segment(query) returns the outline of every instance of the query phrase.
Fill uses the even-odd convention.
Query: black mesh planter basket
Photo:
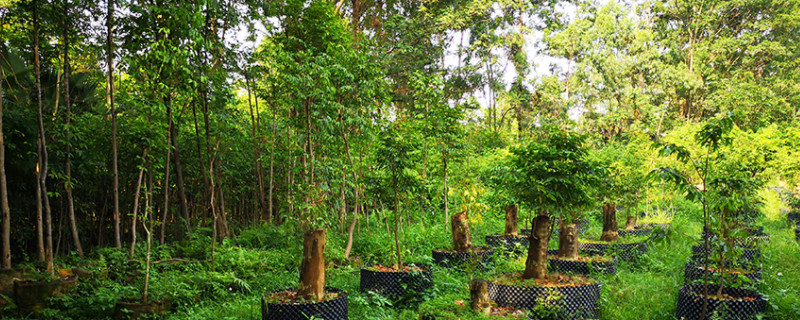
[[[653,229],[637,229],[633,230],[618,230],[618,233],[620,237],[634,237],[649,236],[653,231]]]
[[[558,250],[548,250],[548,259],[549,267],[551,271],[584,275],[588,275],[596,273],[616,274],[617,270],[617,260],[614,256],[611,261],[596,262],[561,260],[554,256],[558,254]],[[600,255],[599,252],[586,251],[581,253],[588,256]]]
[[[620,260],[626,261],[635,259],[647,252],[647,246],[646,242],[642,242],[626,244],[614,243],[587,243],[579,242],[579,250],[600,252],[605,255],[610,255],[615,256]]]
[[[486,235],[485,239],[488,246],[500,249],[507,253],[521,253],[528,249],[529,242],[529,238],[527,234],[525,235],[512,236],[508,235]]]
[[[706,271],[701,265],[691,262],[687,262],[685,266],[685,275],[684,280],[687,285],[696,281],[702,281],[705,273],[709,273],[709,282],[717,282],[720,277],[721,273],[716,271]],[[749,287],[753,286],[759,282],[762,278],[762,272],[760,268],[758,270],[742,274],[751,281],[745,285]],[[726,276],[726,283],[730,283],[735,282],[734,278],[739,276],[737,274],[727,273]]]
[[[800,240],[800,226],[799,226],[795,228],[795,234],[796,240]]]
[[[722,293],[734,299],[721,299],[707,298],[708,302],[705,319],[718,319],[711,317],[715,314],[726,320],[741,320],[754,319],[757,314],[764,312],[767,304],[763,296],[757,292],[752,290],[736,288],[723,288]],[[676,317],[681,320],[693,320],[701,318],[705,298],[702,297],[703,289],[703,284],[689,284],[681,287],[678,294],[676,313]],[[718,286],[709,285],[709,293],[714,293],[718,290]]]
[[[473,250],[466,252],[457,252],[445,250],[432,249],[432,256],[434,264],[447,268],[456,268],[463,269],[466,267],[474,266],[481,270],[489,270],[494,264],[494,256],[495,250],[488,247],[474,247],[480,250]]]
[[[761,259],[761,250],[758,248],[751,247],[753,248],[741,248],[742,252],[741,256],[738,257],[733,265],[747,265],[755,263]],[[704,261],[705,253],[705,249],[703,245],[696,245],[692,247],[692,260],[697,263],[701,263]]]
[[[274,291],[262,297],[262,320],[297,320],[316,319],[335,320],[348,319],[348,302],[347,293],[342,290],[331,287],[326,287],[324,292],[339,294],[335,299],[315,303],[299,304],[282,304],[267,302],[266,297],[272,294],[287,291],[296,291],[296,289],[290,289]]]
[[[546,315],[535,317],[541,319],[563,319],[570,320],[599,318],[598,300],[600,296],[601,284],[599,283],[581,286],[567,287],[532,287],[505,285],[487,281],[489,298],[493,300],[500,306],[529,310],[533,311],[534,315],[538,313],[546,313]]]
[[[787,221],[792,224],[794,224],[796,225],[800,223],[800,211],[792,211],[787,214]]]
[[[395,300],[401,299],[410,294],[420,293],[428,290],[433,285],[431,269],[427,266],[420,264],[407,264],[419,267],[423,271],[404,271],[388,272],[372,270],[363,267],[360,272],[360,291],[365,292],[372,291]]]

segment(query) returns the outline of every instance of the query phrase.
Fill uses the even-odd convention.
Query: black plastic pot
[[[49,298],[56,297],[69,293],[77,286],[77,276],[72,276],[52,281],[14,281],[14,300],[18,307],[21,314],[39,313],[47,307]]]
[[[738,320],[753,319],[758,314],[764,312],[767,304],[763,296],[757,292],[752,290],[737,288],[723,288],[722,293],[730,296],[734,298],[733,300],[725,299],[705,298],[702,296],[703,290],[703,284],[689,284],[681,287],[678,295],[676,313],[676,318],[684,320],[691,320],[700,319],[702,315],[704,300],[708,300],[708,305],[706,310],[705,319],[717,319],[712,316],[716,314],[727,320]],[[718,290],[719,286],[709,285],[709,293],[714,293]]]
[[[570,273],[584,275],[588,275],[596,273],[616,274],[617,270],[617,260],[614,256],[611,261],[599,262],[575,261],[565,260],[561,260],[553,256],[558,255],[558,249],[554,250],[548,250],[548,254],[549,270],[556,272]],[[581,253],[585,255],[590,256],[600,255],[600,252],[594,252],[589,251]]]
[[[709,273],[708,279],[713,283],[717,283],[722,273],[715,271],[708,271],[698,264],[691,262],[687,262],[685,266],[685,275],[684,280],[687,285],[696,281],[703,281],[705,273]],[[749,287],[758,283],[762,278],[762,272],[759,267],[757,270],[742,274],[751,281],[745,285]],[[726,276],[726,283],[732,283],[738,281],[734,279],[739,276],[737,275],[729,273]]]
[[[627,244],[613,243],[587,243],[579,242],[579,250],[600,252],[605,255],[611,255],[615,256],[620,260],[626,261],[634,259],[646,253],[647,249],[647,242],[640,242]]]
[[[757,262],[761,259],[761,251],[759,248],[752,247],[748,248],[741,248],[742,252],[741,256],[737,258],[735,262],[731,264],[739,266],[753,264]],[[702,263],[705,258],[705,250],[703,245],[696,245],[692,247],[692,260],[697,263]]]
[[[485,239],[488,246],[496,248],[506,253],[513,253],[520,254],[528,249],[529,242],[529,238],[527,234],[521,234],[517,236],[503,235],[486,235]]]
[[[170,304],[161,302],[151,302],[147,303],[128,301],[120,301],[116,303],[114,313],[114,319],[119,320],[136,320],[142,318],[148,318],[154,315],[164,313],[171,310],[172,306]]]
[[[418,294],[427,290],[432,287],[433,283],[432,278],[432,272],[429,267],[421,264],[412,264],[422,269],[422,271],[408,272],[404,271],[388,272],[379,271],[362,268],[360,272],[360,291],[365,292],[372,291],[394,300],[399,300],[409,295]]]
[[[562,287],[533,287],[506,285],[487,281],[489,297],[500,306],[531,310],[536,318],[543,319],[566,319],[570,320],[599,318],[599,310],[597,302],[600,296],[601,283],[580,286]]]
[[[330,287],[325,287],[326,292],[338,293],[338,297],[334,299],[316,303],[298,304],[280,304],[267,302],[265,297],[275,293],[287,291],[296,291],[296,289],[290,289],[274,291],[262,297],[262,320],[300,320],[313,319],[336,320],[348,319],[348,300],[347,293],[341,289]]]
[[[432,255],[434,264],[447,268],[462,268],[472,266],[474,266],[481,270],[486,270],[490,268],[494,265],[494,256],[495,250],[487,247],[475,247],[481,250],[476,250],[465,252],[457,252],[445,250],[432,249]]]

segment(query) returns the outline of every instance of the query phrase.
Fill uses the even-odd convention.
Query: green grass
[[[260,297],[268,292],[297,286],[301,238],[300,232],[279,227],[259,227],[246,230],[238,239],[217,247],[214,266],[207,264],[183,264],[161,265],[155,268],[151,295],[167,297],[176,303],[175,310],[161,319],[260,319]],[[678,290],[683,282],[683,269],[691,253],[691,245],[698,243],[701,226],[696,211],[676,213],[668,238],[654,241],[642,259],[634,262],[620,261],[617,275],[599,275],[602,287],[600,304],[602,319],[674,319]],[[345,289],[349,295],[350,319],[419,319],[424,316],[434,319],[487,319],[471,312],[467,306],[469,297],[468,282],[474,278],[485,278],[488,274],[433,268],[435,287],[417,306],[392,306],[385,298],[359,292],[359,268],[332,263],[343,260],[344,234],[331,227],[329,234],[327,252],[327,285]],[[769,309],[765,317],[771,319],[799,319],[800,313],[800,246],[794,239],[793,229],[769,211],[760,222],[772,240],[763,247],[764,260],[762,264],[764,280],[758,290],[769,298]],[[93,263],[109,270],[109,280],[83,281],[74,295],[56,300],[45,314],[47,318],[72,319],[110,319],[115,302],[121,297],[141,294],[140,283],[126,284],[119,267],[126,260],[125,255],[108,249],[94,253]],[[434,221],[426,221],[407,226],[401,239],[404,262],[431,263],[431,249],[450,246],[450,233],[440,223],[441,219],[436,217]],[[362,222],[354,246],[354,253],[367,265],[378,263],[389,264],[394,262],[394,242],[383,226],[371,221],[371,229],[367,230]],[[209,255],[208,235],[200,235],[197,240],[178,247],[158,247],[159,258]],[[483,245],[485,235],[498,233],[503,225],[499,218],[486,215],[482,224],[472,224],[473,243]],[[500,258],[495,273],[521,271],[524,267],[524,258]],[[599,221],[592,221],[589,234],[599,233]],[[15,314],[6,310],[1,316],[12,319]],[[767,210],[780,210],[777,206],[768,202]],[[555,247],[557,239],[552,239],[550,246]]]

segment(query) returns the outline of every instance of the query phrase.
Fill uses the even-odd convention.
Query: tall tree
[[[37,176],[41,198],[43,202],[44,214],[44,228],[45,226],[44,244],[45,260],[47,272],[54,273],[53,256],[52,225],[52,218],[48,192],[46,183],[48,170],[48,157],[45,132],[44,127],[41,77],[41,67],[39,54],[39,32],[40,28],[39,13],[39,1],[33,0],[33,37],[34,71],[37,102],[38,136],[38,153]]]
[[[66,178],[65,186],[67,197],[68,214],[70,225],[70,229],[74,245],[79,257],[83,258],[84,254],[79,235],[76,221],[73,194],[73,187],[71,161],[71,143],[70,139],[71,129],[71,120],[72,116],[71,109],[70,82],[70,64],[69,55],[70,45],[69,34],[70,12],[69,0],[64,0],[64,13],[65,19],[63,23],[63,42],[64,50],[63,54],[64,74],[64,96],[66,112],[65,128],[66,152],[65,168]]]
[[[112,218],[114,226],[114,237],[115,245],[118,249],[122,249],[120,226],[121,220],[119,202],[119,180],[118,159],[117,136],[117,117],[114,102],[114,49],[113,44],[114,4],[114,0],[107,0],[106,25],[107,38],[106,39],[107,87],[106,103],[110,108],[112,126],[111,130],[112,158],[113,190],[113,213]]]
[[[11,268],[11,260],[10,237],[11,232],[10,209],[8,202],[8,197],[7,180],[5,166],[5,143],[3,129],[3,106],[4,94],[3,87],[6,76],[6,69],[2,64],[0,67],[0,207],[2,210],[2,236],[0,239],[2,246],[0,265],[3,269]]]

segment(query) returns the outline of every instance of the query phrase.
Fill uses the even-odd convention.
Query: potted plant
[[[152,234],[153,220],[149,218],[152,217],[152,189],[148,189],[145,193],[146,202],[145,207],[145,211],[141,218],[143,220],[142,225],[146,235],[146,247],[144,269],[144,279],[142,285],[142,296],[126,299],[122,299],[116,303],[114,311],[114,319],[131,319],[133,320],[170,311],[173,307],[170,303],[161,299],[151,299],[150,290],[151,261],[152,243]],[[132,246],[131,256],[135,253]],[[136,211],[134,211],[134,219],[136,219]],[[137,199],[140,192],[136,192]]]
[[[731,139],[729,134],[734,126],[731,117],[709,119],[694,137],[699,147],[700,156],[696,156],[685,147],[667,143],[660,144],[660,153],[665,156],[675,154],[678,160],[692,168],[700,184],[692,183],[686,171],[673,168],[657,168],[652,172],[671,182],[691,200],[699,201],[703,209],[703,230],[716,235],[702,237],[704,255],[699,265],[703,283],[687,284],[680,288],[677,301],[676,316],[681,319],[698,319],[702,320],[720,317],[727,319],[748,319],[764,311],[767,302],[761,294],[754,290],[732,286],[731,272],[735,266],[730,262],[737,260],[730,248],[735,248],[737,239],[743,234],[737,228],[745,217],[741,214],[747,211],[748,205],[756,202],[756,191],[761,183],[749,173],[758,168],[742,169],[750,166],[722,149]],[[713,273],[718,273],[718,282],[711,283],[711,279]],[[695,276],[687,274],[687,278]]]
[[[491,191],[488,195],[489,202],[501,207],[504,213],[505,220],[503,233],[499,234],[490,234],[485,236],[485,240],[488,246],[502,249],[507,253],[515,252],[520,254],[528,245],[528,237],[530,233],[530,229],[519,229],[518,225],[520,208],[518,199],[516,199],[511,191],[511,184],[514,181],[512,165],[507,161],[508,157],[507,149],[502,151],[506,152],[498,155],[500,158],[494,161],[497,165],[489,168],[482,173],[482,179],[489,186]]]
[[[472,243],[469,225],[469,218],[468,211],[479,216],[487,206],[475,200],[482,194],[482,187],[478,184],[473,184],[471,179],[463,179],[458,182],[460,192],[455,199],[462,211],[452,216],[450,226],[451,226],[452,246],[450,249],[433,249],[432,256],[435,264],[445,267],[455,267],[462,268],[466,266],[473,266],[481,270],[487,270],[494,262],[494,250],[489,247],[474,246]]]
[[[63,275],[59,273],[52,273],[34,270],[36,268],[23,268],[24,274],[20,277],[13,280],[13,299],[18,308],[21,315],[27,315],[32,313],[39,314],[48,306],[48,299],[67,294],[77,287],[78,275]]]
[[[347,293],[340,289],[325,286],[325,261],[324,256],[326,241],[326,230],[321,228],[307,231],[304,235],[303,252],[300,269],[300,278],[298,287],[270,292],[262,297],[262,319],[315,319],[336,320],[348,318],[348,302]]]
[[[412,142],[405,138],[398,128],[391,127],[384,130],[381,138],[382,142],[381,149],[378,153],[378,163],[381,168],[386,170],[388,174],[388,182],[391,186],[394,196],[394,222],[393,235],[395,244],[396,262],[391,266],[377,265],[361,268],[360,275],[360,291],[365,292],[372,291],[396,300],[402,300],[406,298],[413,299],[415,295],[432,287],[432,273],[429,267],[422,264],[410,263],[403,263],[399,238],[399,222],[401,194],[405,194],[408,187],[413,184],[414,176],[408,172],[414,160],[414,146]]]
[[[511,161],[515,174],[512,189],[516,197],[537,210],[537,214],[532,220],[532,228],[524,272],[496,275],[487,279],[490,296],[498,305],[530,310],[540,315],[547,314],[563,318],[596,318],[600,287],[600,282],[582,276],[548,273],[548,244],[550,239],[552,215],[560,215],[561,221],[558,258],[563,259],[575,259],[578,255],[577,229],[575,223],[583,209],[593,203],[589,192],[595,178],[597,166],[586,158],[586,152],[583,146],[584,136],[547,126],[541,131],[539,139],[529,142],[523,146],[512,149]]]

